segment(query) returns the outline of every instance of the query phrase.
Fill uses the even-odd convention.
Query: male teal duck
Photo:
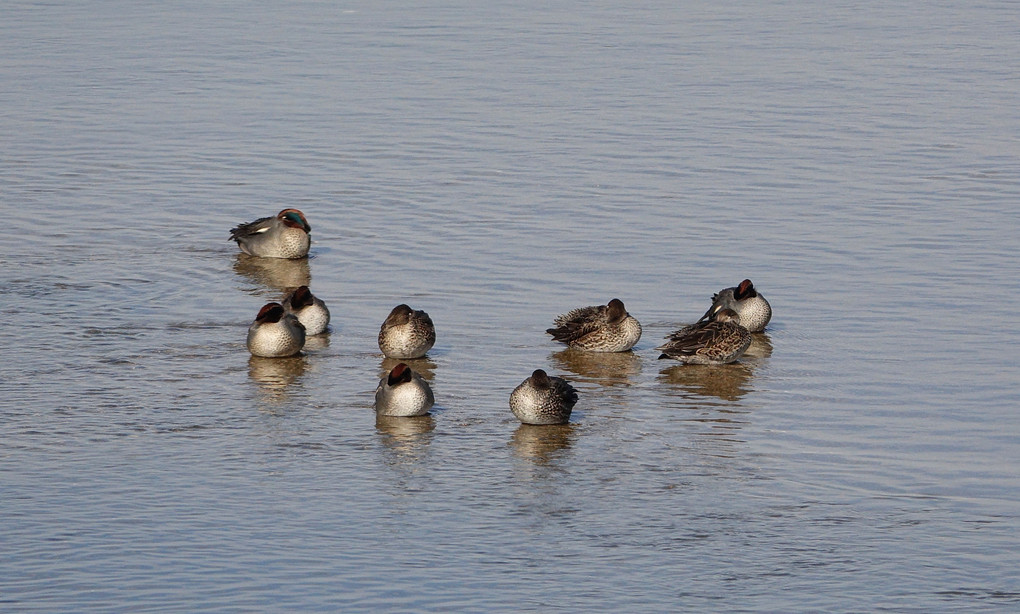
[[[310,336],[316,335],[326,332],[330,319],[330,313],[324,302],[312,294],[307,286],[303,285],[297,288],[289,295],[285,299],[282,304],[285,311],[296,316],[306,330],[306,334]]]
[[[375,392],[375,407],[378,415],[387,416],[409,417],[425,415],[434,404],[434,395],[429,385],[420,376],[404,363],[399,363],[385,376],[380,381]]]
[[[710,319],[711,315],[720,309],[726,308],[731,309],[739,315],[739,324],[751,332],[762,332],[772,317],[772,310],[768,301],[754,287],[750,279],[745,279],[737,286],[724,289],[713,295],[711,307],[699,321],[704,321]]]
[[[304,346],[306,337],[305,329],[296,316],[285,313],[284,308],[279,303],[271,302],[262,307],[253,323],[249,327],[246,344],[249,350],[253,355],[263,357],[281,357],[292,356],[299,353]]]
[[[264,217],[249,223],[238,225],[230,231],[230,240],[236,241],[242,251],[252,256],[273,258],[294,259],[307,257],[310,245],[310,227],[303,213],[297,209],[289,208],[283,210],[274,217]]]

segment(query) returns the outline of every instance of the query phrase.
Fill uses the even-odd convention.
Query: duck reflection
[[[258,386],[261,392],[270,400],[281,401],[287,398],[287,388],[303,375],[307,367],[306,357],[302,355],[283,358],[272,358],[251,356],[249,360],[249,376]]]
[[[306,337],[305,345],[303,346],[303,350],[308,351],[319,351],[324,350],[330,346],[330,333],[328,330],[327,332],[312,336]]]
[[[555,425],[537,425],[521,424],[513,434],[510,443],[516,455],[541,465],[549,462],[556,457],[559,451],[569,449],[572,445],[575,434],[573,425],[569,424]]]
[[[254,257],[240,252],[236,257],[233,268],[236,273],[258,285],[274,290],[282,294],[286,294],[303,285],[308,286],[311,282],[311,276],[308,258],[293,259]]]
[[[678,386],[687,392],[702,396],[711,396],[727,401],[737,401],[749,392],[753,369],[746,363],[738,362],[724,365],[674,365],[660,371],[659,381]]]
[[[376,428],[382,442],[393,455],[392,461],[397,464],[416,463],[422,459],[426,452],[436,425],[432,415],[427,415],[411,417],[376,416]]]
[[[381,361],[379,378],[383,377],[390,373],[394,367],[401,363],[405,363],[415,372],[431,384],[434,378],[434,370],[437,365],[430,358],[426,357],[415,359],[407,359],[385,358]]]
[[[770,357],[772,354],[773,348],[770,337],[765,333],[753,333],[751,343],[745,352],[742,359],[762,359]]]
[[[630,378],[637,376],[641,370],[641,360],[637,355],[630,351],[615,353],[606,353],[588,352],[569,348],[564,350],[553,353],[550,358],[560,369],[568,371],[606,386],[628,385]]]

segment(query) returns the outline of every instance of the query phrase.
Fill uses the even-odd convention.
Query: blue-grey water
[[[0,349],[0,610],[52,612],[449,611],[1016,611],[1020,606],[1020,389],[1017,234],[1020,224],[1020,20],[1013,2],[592,2],[13,2],[0,8]],[[713,293],[746,277],[773,303],[774,320],[742,362],[724,367],[682,367],[656,358],[663,335],[703,314]],[[432,382],[438,405],[426,419],[376,422],[372,392],[386,365],[375,342],[379,324],[402,301],[430,313],[438,328],[438,345],[414,366]],[[262,305],[305,281],[333,310],[333,330],[293,359],[252,359],[244,346],[246,328]],[[543,332],[557,313],[619,297],[645,328],[633,353],[594,356],[564,351]],[[304,210],[313,229],[311,259],[291,262],[240,258],[227,230],[288,206]],[[508,410],[508,393],[537,367],[569,379],[581,395],[568,427],[523,428]]]

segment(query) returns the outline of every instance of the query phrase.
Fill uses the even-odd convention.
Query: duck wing
[[[251,222],[237,225],[230,232],[230,240],[237,240],[240,238],[257,234],[268,230],[272,223],[277,218],[269,216],[257,219]]]
[[[555,327],[546,330],[556,341],[567,342],[576,340],[604,326],[607,322],[606,311],[606,306],[592,306],[574,309],[554,319]]]
[[[706,348],[714,345],[723,337],[729,333],[728,327],[718,322],[711,321],[686,327],[675,332],[668,337],[669,341],[656,349],[668,355],[691,356]]]

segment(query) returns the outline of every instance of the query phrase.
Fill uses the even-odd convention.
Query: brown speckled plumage
[[[390,358],[403,359],[413,359],[423,357],[433,346],[436,339],[435,327],[430,317],[425,311],[413,310],[406,304],[401,304],[394,308],[383,323],[379,332],[378,341],[379,346],[384,355]]]
[[[572,409],[578,398],[577,392],[565,379],[549,376],[543,369],[536,369],[533,374],[514,389],[510,396],[510,407],[512,412],[522,423],[542,425],[549,424],[562,424],[568,422]]]
[[[577,349],[598,352],[622,352],[630,349],[639,341],[642,331],[640,323],[628,313],[622,301],[614,298],[607,305],[578,308],[557,317],[554,321],[555,327],[546,330],[555,340]]]
[[[668,342],[656,348],[663,352],[658,358],[671,358],[687,364],[723,364],[735,361],[744,353],[751,342],[751,333],[739,324],[737,313],[730,309],[722,309],[712,315],[713,319],[682,328],[667,337]]]

